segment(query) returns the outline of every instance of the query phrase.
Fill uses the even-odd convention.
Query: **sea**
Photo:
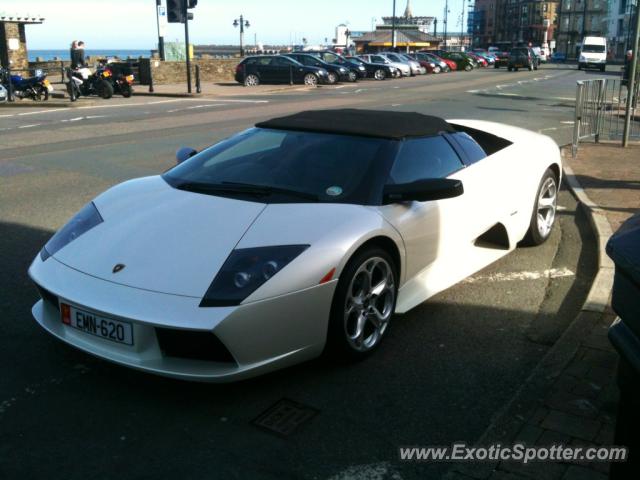
[[[130,56],[134,58],[143,57],[150,57],[151,50],[115,49],[87,49],[84,56],[114,57],[116,56],[122,59],[125,59]],[[70,59],[70,53],[69,49],[51,49],[43,50],[33,49],[28,51],[28,61],[36,61],[36,58],[39,57],[46,61],[55,59],[68,60]]]

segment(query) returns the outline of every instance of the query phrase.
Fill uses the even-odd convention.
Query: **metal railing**
[[[572,146],[572,155],[576,156],[580,141],[591,140],[598,142],[602,140],[622,140],[627,102],[631,102],[631,121],[629,137],[634,140],[640,140],[640,111],[637,107],[639,98],[639,89],[636,83],[634,95],[629,94],[628,87],[625,81],[621,79],[595,79],[577,82],[574,128]]]

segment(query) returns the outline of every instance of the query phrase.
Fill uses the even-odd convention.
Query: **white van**
[[[607,55],[607,43],[605,37],[584,37],[580,51],[578,63],[578,69],[589,68],[597,68],[604,72],[606,67]]]

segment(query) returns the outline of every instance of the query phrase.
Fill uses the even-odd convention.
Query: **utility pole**
[[[396,46],[396,0],[393,0],[393,4],[392,23],[392,42],[391,40],[392,46],[392,50],[396,51],[395,50]]]
[[[186,59],[186,65],[187,81],[188,93],[192,93],[191,73],[190,66],[190,53],[189,34],[188,23],[189,19],[188,6],[188,0],[183,0],[183,5],[184,9],[183,11],[184,15],[185,37]]]
[[[448,8],[448,0],[446,0],[445,4],[444,19],[444,46],[445,50],[447,46],[447,33],[448,13],[449,9]]]
[[[165,60],[164,37],[164,31],[166,27],[166,9],[162,5],[162,0],[156,0],[157,30],[158,28],[158,51],[160,59],[163,61]]]
[[[640,3],[636,7],[635,21],[636,19],[633,46],[632,50],[633,54],[632,60],[629,66],[631,70],[629,75],[627,101],[625,115],[623,138],[623,147],[627,147],[629,138],[631,119],[631,114],[632,108],[637,92],[636,80],[638,64],[638,50],[640,46]]]

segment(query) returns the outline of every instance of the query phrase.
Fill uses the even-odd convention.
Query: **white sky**
[[[290,40],[307,38],[310,44],[323,43],[326,36],[330,41],[335,35],[335,25],[346,22],[351,30],[371,30],[372,19],[391,15],[393,0],[244,0],[231,2],[227,0],[200,0],[193,11],[195,18],[190,24],[191,44],[239,44],[239,32],[231,23],[242,13],[252,26],[245,31],[245,42],[253,45],[255,33],[259,42],[266,44],[288,44]],[[44,24],[27,26],[28,49],[67,49],[72,39],[83,39],[87,48],[136,49],[156,48],[157,32],[154,0],[0,0],[0,12],[35,15],[46,17]],[[428,15],[438,17],[438,31],[442,31],[442,22],[445,0],[412,0],[413,15]],[[458,21],[462,6],[467,0],[449,0],[449,31],[461,31]],[[184,40],[182,24],[169,24],[166,41]],[[407,0],[396,0],[396,15],[403,15]]]

